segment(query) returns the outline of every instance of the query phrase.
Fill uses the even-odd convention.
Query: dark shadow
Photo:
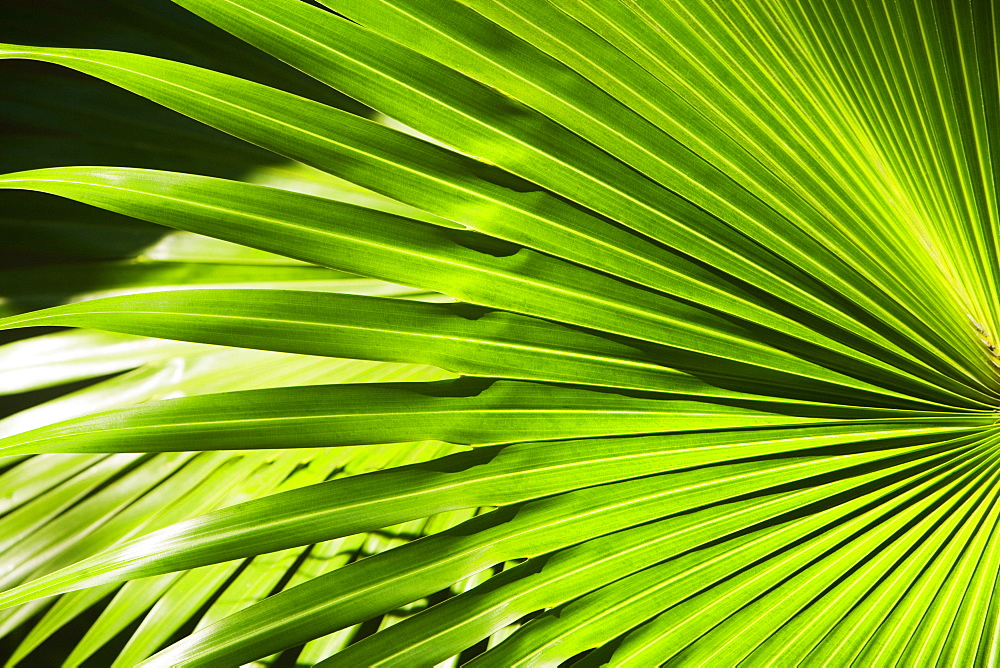
[[[50,167],[83,165],[137,167],[236,179],[257,168],[287,163],[286,159],[207,126],[105,82],[59,66],[32,61],[8,60],[0,61],[0,90],[4,91],[0,112],[0,173]],[[104,0],[82,3],[71,0],[9,0],[4,3],[0,42],[19,44],[119,50],[158,57],[216,70],[288,91],[365,117],[372,114],[369,108],[217,28],[169,0]],[[59,304],[66,294],[41,295],[21,305],[23,293],[31,291],[26,278],[13,275],[4,282],[5,270],[58,263],[103,260],[129,260],[170,231],[166,228],[44,194],[3,190],[0,194],[0,297],[26,310]],[[100,281],[81,264],[72,290],[76,293],[87,291]]]

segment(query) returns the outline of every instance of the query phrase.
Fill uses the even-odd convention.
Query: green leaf
[[[821,277],[838,292],[869,309],[877,309],[872,299],[884,287],[841,269],[839,258],[822,259],[831,249],[817,243],[800,222],[774,234],[779,216],[722,178],[683,165],[686,158],[701,162],[687,152],[655,145],[658,133],[641,121],[630,139],[654,159],[669,156],[670,174],[647,180],[610,156],[564,126],[505,95],[480,84],[410,48],[383,38],[353,23],[294,0],[221,0],[176,0],[208,20],[353,97],[470,154],[483,157],[636,230],[700,258],[711,253],[715,265],[800,305],[808,301],[813,312],[826,312],[829,308],[804,293],[813,276]],[[630,115],[612,105],[604,105],[618,134],[629,127]],[[897,311],[890,316],[894,327],[905,327],[910,314]],[[687,176],[696,193],[679,190],[679,176]],[[619,135],[612,140],[611,154],[629,145]],[[945,327],[958,328],[963,314],[957,311]],[[887,289],[898,297],[909,287],[905,284]],[[597,130],[601,123],[589,116],[586,129]],[[785,257],[803,269],[790,273]],[[707,192],[700,184],[710,180],[716,188]],[[930,310],[927,316],[938,320],[941,311]],[[931,258],[922,256],[918,265],[930,264]],[[718,193],[732,188],[729,198]],[[672,189],[659,187],[655,178]],[[523,57],[509,55],[527,65]]]
[[[707,483],[724,477],[715,466],[727,466],[736,482],[744,475],[756,475],[765,487],[777,483],[776,471],[784,470],[793,478],[809,475],[808,470],[839,470],[855,459],[876,460],[893,457],[895,447],[935,451],[939,442],[969,434],[974,441],[984,425],[969,421],[948,426],[899,423],[877,431],[863,423],[789,429],[698,433],[616,439],[530,443],[479,449],[438,460],[310,486],[202,517],[131,542],[100,557],[79,563],[65,573],[37,580],[25,588],[0,594],[0,606],[58,592],[107,582],[109,578],[142,577],[312,543],[454,509],[487,506],[506,506],[561,492],[672,471],[684,473],[648,479],[649,484],[682,491],[693,481]],[[859,455],[824,457],[817,453],[860,442]],[[632,486],[648,484],[641,477]]]
[[[994,172],[1000,99],[996,10],[985,2],[856,3],[572,0],[151,0],[9,1],[0,35],[5,86],[0,93],[0,256],[0,395],[0,639],[6,664],[330,666],[991,665],[997,656],[998,460],[1000,245]]]
[[[688,375],[645,360],[637,348],[547,322],[507,313],[456,305],[425,304],[355,296],[286,291],[189,290],[108,298],[53,308],[0,321],[0,328],[47,325],[74,325],[132,334],[304,354],[430,364],[459,373],[580,383],[713,396],[748,396],[741,392],[717,389]]]
[[[705,290],[719,281],[719,275],[654,246],[559,201],[535,192],[519,197],[519,191],[535,191],[536,187],[434,146],[337,111],[278,91],[207,71],[145,57],[88,51],[27,49],[8,45],[0,49],[0,57],[36,57],[72,67],[108,80],[244,138],[448,218],[467,223],[483,231],[535,247],[695,301],[739,298],[739,304],[722,307],[755,320],[772,321],[776,313],[746,312],[757,299],[729,280],[720,290]],[[852,346],[868,350],[871,341],[883,341],[875,354],[900,359],[898,346],[880,337],[898,338],[895,327],[859,327],[859,321],[868,319],[864,311],[842,304],[852,315],[847,318],[825,302],[836,297],[821,287],[822,299],[809,298],[801,305],[804,314],[820,314],[838,326],[837,338],[847,336]],[[802,273],[794,277],[792,292],[751,269],[749,274],[729,266],[746,264],[733,251],[744,243],[733,237],[728,248],[712,251],[701,234],[677,248],[787,301],[812,279]],[[924,332],[935,341],[919,354],[903,353],[904,364],[924,364],[965,337],[943,340],[932,330]],[[285,9],[296,13],[302,4],[295,2]],[[757,253],[748,247],[743,257],[755,257]],[[958,376],[968,380],[970,370],[961,370]],[[785,324],[801,336],[803,328]],[[387,179],[387,168],[399,175]],[[956,373],[935,365],[949,376]],[[956,360],[945,355],[948,366]],[[983,376],[977,382],[994,382]],[[787,267],[782,261],[774,269]]]
[[[444,579],[471,574],[503,560],[535,556],[577,543],[581,536],[594,537],[670,515],[762,491],[846,467],[868,463],[887,457],[883,451],[835,458],[802,458],[755,470],[738,466],[710,473],[712,482],[706,485],[705,472],[652,477],[576,491],[488,513],[448,532],[412,543],[408,548],[371,558],[268,599],[177,644],[153,657],[148,665],[218,662],[238,663],[262,649],[277,650],[294,646],[299,639],[325,633],[437,589]],[[578,653],[557,642],[554,649],[566,658]],[[826,518],[815,512],[805,520],[822,526]],[[856,473],[850,476],[852,485],[861,482]],[[380,597],[370,595],[377,582]]]
[[[762,340],[797,355],[784,354],[754,340],[755,332],[680,302],[663,298],[523,248],[500,243],[474,233],[443,229],[379,212],[320,199],[233,182],[141,170],[103,170],[60,169],[8,175],[0,180],[0,187],[26,188],[59,194],[125,214],[213,236],[335,268],[398,283],[412,282],[419,275],[418,287],[446,293],[462,301],[543,316],[557,311],[563,321],[716,357],[697,364],[699,369],[718,366],[725,360],[745,362],[856,387],[869,387],[831,374],[827,369],[802,363],[799,358],[816,359],[827,368],[834,364],[853,377],[865,373],[865,377],[944,401],[955,400],[936,386],[910,378],[899,379],[897,369],[810,334],[798,334],[806,341]],[[302,278],[303,270],[290,270],[291,277]],[[981,403],[986,395],[975,394],[974,399]],[[746,318],[745,309],[733,309]]]
[[[321,447],[428,440],[439,440],[462,445],[486,445],[516,441],[801,424],[817,419],[773,414],[743,408],[686,401],[663,401],[535,384],[504,381],[484,383],[446,381],[434,383],[320,385],[206,395],[156,402],[128,409],[94,415],[34,430],[0,440],[0,456],[43,453],[159,452],[164,451],[270,448]],[[906,419],[904,413],[888,419],[895,421]],[[938,419],[946,423],[952,418],[945,413]]]

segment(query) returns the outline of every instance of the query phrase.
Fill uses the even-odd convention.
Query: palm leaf
[[[108,1],[112,12],[78,28],[94,48],[0,44],[0,58],[56,64],[137,94],[98,115],[88,79],[59,82],[27,74],[3,94],[16,103],[1,118],[46,131],[14,141],[0,188],[14,206],[0,224],[31,259],[0,274],[5,329],[73,327],[0,346],[0,374],[10,395],[91,382],[0,420],[0,531],[0,634],[21,634],[9,663],[29,663],[66,627],[82,626],[68,663],[102,660],[119,665],[472,665],[990,665],[995,658],[999,357],[997,209],[992,164],[998,101],[995,12],[989,3],[901,2],[466,0],[176,0],[171,8]],[[158,48],[110,46],[90,26],[144,15],[163,27]],[[25,9],[24,34],[4,41],[79,45]],[[50,138],[68,123],[65,111],[43,100],[74,90],[81,136]],[[97,139],[109,118],[123,126],[119,142]],[[52,245],[25,234],[35,220],[51,231]],[[49,165],[28,157],[32,146],[46,147]]]

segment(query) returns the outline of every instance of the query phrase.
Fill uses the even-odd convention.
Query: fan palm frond
[[[73,327],[0,347],[9,394],[118,374],[3,420],[0,507],[0,633],[22,633],[15,664],[88,609],[95,616],[67,659],[74,666],[115,643],[117,665],[239,665],[254,662],[338,666],[991,665],[997,654],[998,479],[998,238],[992,160],[998,109],[996,11],[992,3],[609,0],[174,0],[198,18],[196,59],[145,49],[0,44],[0,58],[54,64],[111,84],[184,116],[148,152],[107,167],[15,164],[0,182],[25,213],[0,218],[11,229],[42,210],[68,228],[62,249],[33,248],[38,257],[69,256],[73,263],[32,262],[0,273],[11,295],[0,328]],[[134,230],[106,254],[68,250],[103,229]],[[121,144],[94,151],[109,162],[133,146],[143,126],[129,123]],[[183,46],[177,15],[163,14],[165,44]],[[48,87],[26,80],[9,95],[29,99]],[[211,44],[211,24],[225,30],[233,55]]]

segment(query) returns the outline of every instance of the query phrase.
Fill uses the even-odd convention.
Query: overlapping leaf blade
[[[146,665],[236,665],[305,645],[299,659],[324,665],[430,665],[450,659],[474,665],[660,665],[761,663],[979,664],[996,654],[996,549],[997,251],[992,129],[997,111],[995,11],[963,3],[629,2],[422,0],[175,0],[208,21],[393,118],[393,129],[273,87],[170,61],[109,51],[2,46],[0,57],[48,61],[96,76],[243,139],[381,195],[318,197],[186,174],[108,167],[37,169],[0,177],[0,187],[43,191],[181,230],[148,256],[178,264],[103,265],[108,280],[78,291],[55,271],[0,326],[87,326],[119,334],[51,334],[7,350],[41,351],[54,362],[47,377],[25,382],[30,365],[10,369],[24,390],[144,365],[136,371],[8,419],[1,452],[15,455],[0,480],[23,486],[0,517],[18,536],[39,529],[1,599],[5,632],[41,608],[45,596],[64,595],[24,644],[18,659],[119,583],[154,576],[125,586],[75,655],[84,659],[132,619],[129,604],[151,610],[117,660],[130,664],[148,657],[214,591],[224,591],[190,636],[150,657]],[[211,458],[270,471],[243,504],[147,512],[168,486],[137,492],[161,460],[185,470]],[[39,540],[70,545],[61,512],[84,521],[101,552],[79,562],[28,555]],[[366,450],[345,445],[429,439],[481,447],[455,454],[435,444]],[[186,243],[214,258],[189,279],[211,289],[181,290],[175,274],[201,262]],[[238,374],[244,363],[260,363],[271,379],[256,387]],[[299,448],[282,454],[166,452],[270,447]],[[65,355],[60,344],[90,341],[108,356]],[[128,407],[172,388],[197,396]],[[160,453],[137,459],[27,452]],[[118,482],[101,482],[118,460],[135,468]],[[425,383],[443,375],[426,364],[477,379]],[[249,247],[201,242],[191,231]],[[270,563],[290,580],[278,587]],[[179,363],[185,379],[166,379]]]

